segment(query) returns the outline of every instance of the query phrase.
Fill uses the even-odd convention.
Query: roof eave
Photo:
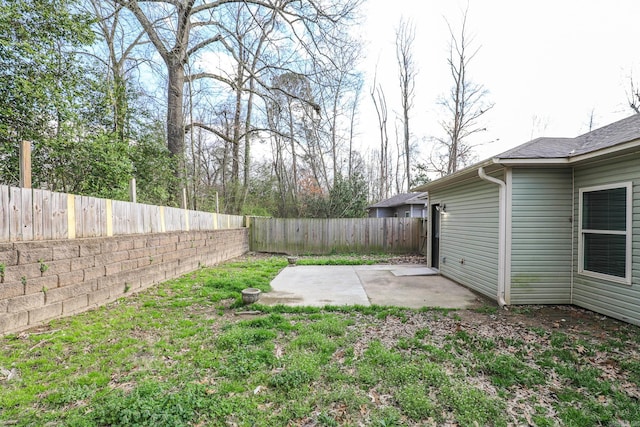
[[[626,142],[598,150],[568,158],[568,162],[572,164],[581,162],[591,160],[595,158],[622,153],[629,151],[637,150],[640,146],[640,139],[636,139],[631,141]]]
[[[422,185],[411,190],[416,191],[427,192],[435,189],[465,181],[477,176],[477,171],[482,167],[486,168],[492,166],[508,167],[521,166],[570,166],[574,164],[587,161],[598,158],[627,152],[631,152],[640,148],[640,138],[630,141],[587,153],[578,155],[571,157],[549,158],[506,158],[494,157],[461,170],[453,174]]]
[[[526,166],[549,165],[566,165],[570,162],[570,158],[494,158],[495,162],[501,164],[505,166]]]
[[[427,192],[440,187],[449,185],[468,180],[471,176],[477,176],[477,170],[482,167],[487,167],[495,164],[496,159],[492,158],[470,166],[452,174],[427,183],[413,189],[411,191]]]

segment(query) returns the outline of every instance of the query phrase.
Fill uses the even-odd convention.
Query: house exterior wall
[[[369,210],[369,217],[374,218],[393,217],[395,212],[393,208],[383,208],[379,207],[377,208],[373,208]]]
[[[422,212],[423,206],[421,205],[406,204],[406,205],[399,206],[393,209],[395,209],[394,215],[398,217],[405,217],[407,212],[409,212],[409,217],[422,217],[423,211]]]
[[[640,325],[640,154],[633,154],[612,160],[581,166],[576,166],[574,172],[574,233],[573,237],[574,247],[578,247],[579,190],[581,188],[633,181],[632,256],[632,277],[631,284],[624,284],[588,276],[578,273],[578,250],[574,251],[573,270],[574,277],[573,296],[573,304],[628,322]]]
[[[571,302],[572,219],[572,172],[570,168],[513,168],[511,176],[510,188],[511,236],[510,304],[567,304]]]
[[[368,216],[373,218],[394,217],[401,217],[401,218],[406,216],[406,212],[410,212],[409,217],[422,217],[424,212],[426,212],[426,209],[423,213],[424,205],[417,205],[407,204],[393,207],[389,207],[383,208],[384,207],[373,208],[369,209]]]
[[[442,189],[430,191],[430,204],[446,205],[446,212],[441,217],[440,242],[440,270],[441,274],[491,298],[496,299],[498,280],[499,196],[499,185],[477,179]],[[494,176],[503,180],[503,173]]]

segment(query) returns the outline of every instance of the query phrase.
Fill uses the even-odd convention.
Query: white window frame
[[[578,250],[579,254],[578,265],[578,273],[582,275],[624,284],[631,285],[632,275],[632,237],[633,231],[632,226],[633,198],[633,182],[618,183],[596,186],[581,188],[579,190],[579,209],[578,232]],[[616,189],[619,188],[626,188],[626,231],[621,231],[609,230],[607,231],[583,229],[583,197],[584,193],[606,190]],[[622,235],[626,235],[625,258],[625,277],[620,277],[602,273],[585,270],[584,249],[584,233],[595,234]]]
[[[411,211],[405,211],[405,213],[404,217],[407,218],[411,217]]]

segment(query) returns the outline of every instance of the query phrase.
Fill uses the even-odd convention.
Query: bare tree
[[[385,95],[381,85],[376,84],[376,80],[374,77],[374,83],[370,93],[377,113],[379,134],[380,138],[379,165],[379,192],[377,196],[380,200],[389,197],[389,163],[389,139],[387,129],[388,113]]]
[[[404,154],[404,164],[406,176],[407,190],[408,192],[411,182],[410,169],[411,151],[409,118],[410,112],[413,107],[415,84],[417,70],[413,55],[413,45],[415,38],[415,28],[412,22],[402,19],[396,31],[396,54],[399,70],[399,82],[401,98],[403,133],[402,137]]]
[[[106,79],[110,88],[108,99],[112,116],[112,130],[118,137],[119,141],[124,141],[128,118],[130,114],[127,95],[128,86],[131,72],[144,60],[134,57],[135,50],[140,46],[148,43],[144,31],[123,16],[123,7],[114,0],[88,0],[84,5],[88,13],[92,14],[97,18],[95,24],[102,43],[94,45],[96,52],[86,52],[92,59],[103,64],[106,69]]]
[[[460,166],[466,165],[473,158],[473,146],[468,141],[468,137],[487,129],[479,124],[479,120],[486,112],[493,108],[494,104],[486,101],[487,91],[483,85],[472,82],[468,74],[470,63],[478,52],[479,48],[472,48],[473,38],[468,37],[467,24],[468,8],[463,14],[461,27],[457,36],[451,26],[447,21],[451,37],[449,53],[449,57],[447,61],[453,82],[452,86],[448,94],[441,99],[440,103],[448,117],[439,123],[445,133],[445,137],[436,139],[437,144],[435,152],[432,156],[431,163],[435,170],[444,176],[456,172]]]
[[[248,15],[254,17],[261,11],[273,11],[278,19],[278,45],[271,56],[264,56],[274,61],[271,66],[285,67],[292,64],[283,64],[283,58],[289,57],[293,61],[299,61],[301,57],[328,54],[315,50],[316,41],[351,15],[361,0],[346,0],[328,3],[306,2],[293,2],[289,0],[219,0],[215,1],[197,0],[115,0],[133,13],[166,66],[167,76],[167,145],[173,156],[183,161],[185,142],[184,94],[186,83],[197,78],[209,78],[224,82],[231,87],[237,87],[239,78],[249,75],[256,79],[260,78],[248,67],[243,70],[243,75],[236,73],[236,81],[222,74],[200,73],[196,76],[187,75],[187,64],[202,58],[202,54],[207,51],[224,51],[227,46],[227,36],[221,28],[225,23],[225,11],[235,4],[245,5],[252,12]],[[242,136],[234,128],[233,139],[237,142]],[[259,83],[264,87],[269,86],[267,81],[263,80]],[[204,124],[204,128],[214,132],[214,129]],[[182,174],[183,165],[177,171],[178,176]],[[287,54],[285,50],[290,53],[298,51],[299,55]],[[241,120],[236,116],[235,127]],[[219,137],[225,137],[223,133],[215,134]],[[233,158],[232,164],[239,159]]]
[[[630,86],[629,91],[627,94],[627,98],[629,106],[635,113],[640,113],[640,87],[637,86],[634,81],[633,76],[629,76],[629,82]]]

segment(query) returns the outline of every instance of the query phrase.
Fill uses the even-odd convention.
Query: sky
[[[361,34],[367,56],[362,65],[366,80],[362,94],[359,133],[364,144],[375,148],[379,143],[376,114],[370,93],[375,73],[385,92],[391,118],[400,113],[400,95],[398,81],[398,67],[395,55],[395,32],[401,18],[411,19],[416,29],[414,52],[417,68],[415,105],[410,117],[413,139],[419,144],[421,160],[429,156],[432,137],[443,134],[437,122],[443,115],[437,100],[450,89],[452,83],[447,64],[450,37],[447,20],[455,31],[460,28],[464,9],[468,6],[467,22],[468,34],[474,38],[470,48],[480,48],[467,69],[470,80],[483,85],[488,92],[486,99],[496,105],[481,118],[481,124],[487,128],[472,141],[478,161],[485,159],[540,136],[573,137],[589,131],[590,118],[593,114],[594,129],[629,116],[633,113],[626,102],[631,74],[640,84],[640,0],[468,0],[367,0],[363,9],[365,20]],[[393,124],[388,129],[393,134]]]

